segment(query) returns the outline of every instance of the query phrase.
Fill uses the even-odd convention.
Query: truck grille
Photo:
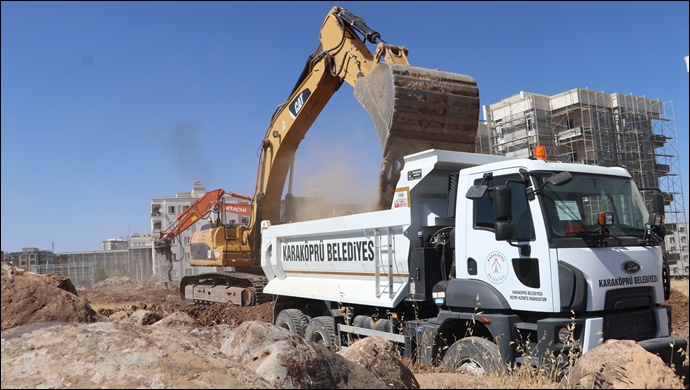
[[[638,341],[644,340],[652,338],[656,335],[657,331],[656,323],[654,315],[652,311],[646,310],[644,311],[639,311],[610,314],[604,316],[604,340],[613,339],[628,339]]]

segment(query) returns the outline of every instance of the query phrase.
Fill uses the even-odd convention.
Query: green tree
[[[96,283],[97,283],[106,279],[106,273],[104,269],[102,268],[98,268],[95,270],[94,281]]]

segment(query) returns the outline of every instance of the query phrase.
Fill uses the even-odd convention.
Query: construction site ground
[[[197,320],[200,327],[209,327],[225,324],[235,327],[247,321],[272,322],[272,303],[268,302],[252,307],[239,307],[229,304],[218,304],[207,306],[199,306],[181,301],[178,286],[174,283],[166,287],[155,279],[142,282],[133,280],[128,277],[112,277],[95,284],[89,289],[74,289],[67,278],[57,275],[38,275],[29,273],[3,262],[2,279],[2,319],[3,343],[5,343],[5,331],[11,328],[33,323],[53,321],[60,322],[88,322],[111,321],[116,318],[125,318],[140,309],[149,310],[159,319],[178,312],[183,312]],[[514,375],[507,377],[478,376],[452,372],[441,368],[415,365],[403,359],[418,380],[421,388],[552,388],[560,385],[542,377],[531,375]],[[688,281],[674,282],[672,297],[667,303],[672,306],[672,318],[673,334],[688,339]],[[688,361],[686,357],[683,375],[679,379],[687,389]],[[43,288],[48,284],[64,290],[57,294],[54,289]],[[7,351],[3,348],[3,361]]]

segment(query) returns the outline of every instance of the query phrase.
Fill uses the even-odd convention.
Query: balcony
[[[576,127],[569,129],[557,132],[557,142],[570,142],[577,141],[582,136],[583,128],[581,127]]]

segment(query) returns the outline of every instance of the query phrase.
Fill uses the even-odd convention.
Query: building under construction
[[[529,157],[534,145],[545,145],[549,159],[564,162],[626,167],[640,189],[660,189],[664,194],[666,205],[666,223],[669,236],[685,231],[685,245],[674,245],[674,252],[667,244],[667,257],[672,268],[687,275],[688,263],[687,229],[678,156],[677,137],[672,103],[649,99],[628,94],[596,92],[577,88],[552,96],[522,91],[518,94],[484,107],[484,124],[479,128],[476,152],[523,158]],[[642,191],[649,203],[653,191]]]

